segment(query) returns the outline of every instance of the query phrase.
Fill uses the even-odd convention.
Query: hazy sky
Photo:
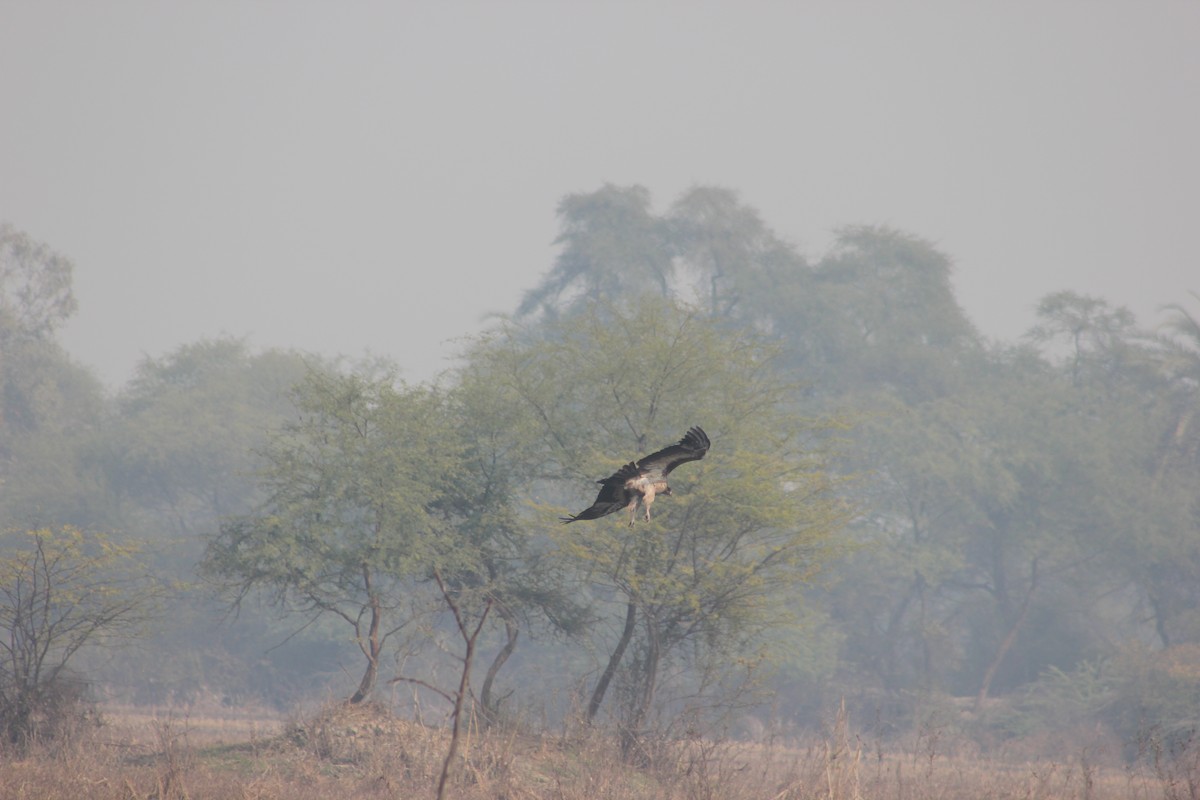
[[[645,185],[661,210],[694,183],[729,186],[807,256],[818,257],[839,224],[884,223],[932,240],[955,261],[959,300],[986,335],[1011,340],[1027,328],[1039,297],[1066,288],[1128,306],[1150,325],[1162,303],[1189,302],[1200,281],[1200,2],[478,2],[69,2],[0,0],[0,217],[75,260],[79,311],[62,336],[70,352],[118,387],[140,358],[221,333],[245,335],[254,346],[393,356],[413,380],[445,367],[452,339],[478,331],[487,312],[507,312],[552,264],[558,199],[610,183]]]

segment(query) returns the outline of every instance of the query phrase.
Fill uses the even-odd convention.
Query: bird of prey
[[[703,459],[710,446],[709,438],[699,426],[690,428],[679,442],[625,465],[609,477],[598,481],[602,487],[594,503],[580,513],[560,518],[563,523],[599,518],[622,509],[630,511],[629,525],[633,526],[639,502],[643,504],[646,521],[650,521],[650,508],[656,496],[673,494],[666,480],[670,472],[683,463]]]

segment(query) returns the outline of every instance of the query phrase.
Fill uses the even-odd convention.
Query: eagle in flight
[[[666,480],[670,472],[682,464],[703,458],[710,447],[709,437],[697,426],[691,428],[679,442],[625,465],[609,477],[598,481],[602,487],[593,505],[577,514],[560,518],[564,524],[580,520],[596,519],[622,509],[630,511],[629,525],[633,526],[639,501],[643,504],[646,521],[650,521],[650,508],[656,496],[673,494]]]

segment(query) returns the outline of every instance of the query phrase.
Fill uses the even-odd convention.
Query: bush
[[[41,530],[0,535],[0,731],[5,745],[22,749],[35,739],[52,739],[71,729],[76,721],[87,716],[86,686],[68,667],[83,647],[124,642],[139,635],[166,589],[148,575],[136,557],[136,548],[114,544],[104,537],[65,527],[60,531]]]
[[[22,691],[0,679],[0,751],[10,749],[23,754],[35,742],[65,743],[71,741],[76,733],[99,720],[87,682],[73,675],[60,673],[55,678],[31,689]]]
[[[1115,699],[1109,710],[1108,721],[1127,744],[1129,755],[1141,755],[1151,748],[1173,754],[1181,753],[1194,741],[1200,729],[1200,644],[1182,644],[1153,653],[1131,650],[1122,653],[1115,663]]]

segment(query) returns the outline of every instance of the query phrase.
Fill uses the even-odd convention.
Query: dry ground
[[[948,754],[935,737],[919,740],[908,754],[867,746],[840,725],[828,737],[789,745],[693,742],[664,746],[649,754],[650,766],[633,767],[622,761],[607,734],[533,736],[512,732],[471,733],[455,771],[451,796],[465,800],[554,798],[558,800],[797,800],[801,798],[919,800],[1078,798],[1082,800],[1200,800],[1200,760],[1195,753],[1175,760],[1151,759],[1136,767],[1093,764],[1085,749],[1075,758],[1000,760]],[[102,727],[81,732],[69,745],[40,748],[20,758],[0,756],[0,800],[78,800],[96,798],[131,800],[222,799],[432,798],[445,753],[446,733],[396,718],[381,709],[333,706],[296,721],[261,715],[224,716],[109,709]]]

